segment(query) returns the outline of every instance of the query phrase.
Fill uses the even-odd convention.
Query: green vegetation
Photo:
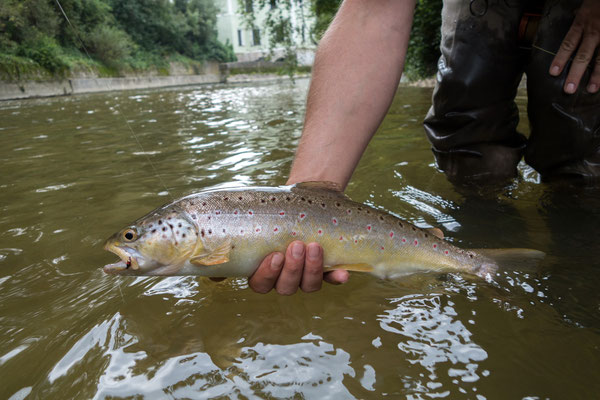
[[[429,77],[435,74],[440,53],[439,47],[441,36],[441,20],[442,0],[418,0],[416,6],[405,66],[405,73],[409,80],[415,80]]]
[[[442,0],[417,0],[410,42],[405,65],[405,74],[410,80],[414,80],[429,77],[435,73],[440,52],[439,51]],[[269,15],[261,28],[269,34],[271,49],[277,45],[284,45],[288,50],[287,54],[294,54],[291,48],[292,44],[291,39],[292,31],[281,28],[288,26],[289,13],[275,13],[270,10],[283,9],[290,10],[293,2],[301,4],[304,0],[238,0],[241,10],[244,10],[247,26],[252,27],[255,23],[254,14],[262,9]],[[311,9],[316,18],[316,22],[311,33],[311,37],[314,43],[318,42],[333,19],[342,0],[311,0]],[[294,57],[288,57],[289,68],[293,69],[297,68]],[[302,25],[297,29],[303,29]]]
[[[232,47],[217,42],[215,25],[217,10],[212,0],[65,0],[59,1],[68,19],[64,16],[55,0],[1,0],[0,5],[0,79],[11,80],[45,78],[52,76],[64,76],[71,71],[91,69],[102,75],[112,76],[140,70],[155,70],[161,73],[168,71],[169,63],[175,61],[191,66],[200,65],[204,60],[231,61],[235,59]]]

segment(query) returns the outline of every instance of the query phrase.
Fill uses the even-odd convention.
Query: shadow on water
[[[595,372],[600,368],[600,274],[598,270],[600,189],[541,184],[534,170],[520,164],[521,177],[501,190],[470,193],[453,187],[436,168],[420,123],[430,103],[430,89],[405,88],[399,92],[385,121],[366,152],[346,192],[354,199],[387,211],[423,227],[440,226],[449,240],[463,248],[527,247],[548,253],[540,268],[532,270],[506,269],[491,284],[455,274],[417,274],[389,282],[356,273],[345,286],[326,286],[320,293],[286,297],[254,294],[243,279],[215,283],[195,277],[130,279],[103,275],[99,268],[114,258],[100,248],[105,238],[125,223],[174,198],[206,187],[232,184],[283,185],[301,132],[307,81],[294,83],[235,85],[118,93],[0,103],[0,208],[0,369],[2,398],[250,398],[464,398],[491,399],[518,398],[593,398],[600,389]],[[143,149],[138,146],[123,120],[127,119]],[[160,183],[148,161],[150,159],[167,188]],[[523,110],[526,100],[521,93],[517,101]],[[519,129],[529,130],[524,119]]]

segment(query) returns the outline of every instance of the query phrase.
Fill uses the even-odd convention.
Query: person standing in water
[[[533,0],[445,0],[442,15],[441,54],[432,106],[425,119],[425,130],[438,165],[451,181],[459,183],[500,182],[517,176],[517,164],[522,157],[547,180],[558,179],[597,180],[600,174],[600,0]],[[323,38],[317,50],[309,92],[303,132],[287,184],[308,181],[332,181],[345,188],[359,160],[390,106],[398,86],[405,59],[416,0],[381,0],[375,1],[345,0]],[[298,288],[306,292],[319,290],[323,280],[333,283],[344,283],[348,278],[347,271],[333,271],[323,276],[323,249],[316,243],[305,244],[296,241],[290,244],[285,254],[273,253],[267,256],[249,281],[250,288],[263,294],[273,289],[284,295],[294,294]],[[531,133],[528,139],[517,132],[518,110],[514,100],[523,72],[527,73],[528,107]]]

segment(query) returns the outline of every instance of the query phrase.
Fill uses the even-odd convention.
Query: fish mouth
[[[104,249],[113,253],[117,255],[121,259],[117,262],[112,264],[108,264],[103,267],[104,272],[108,274],[117,274],[122,273],[129,270],[131,272],[139,270],[139,264],[135,256],[129,252],[135,252],[135,250],[128,248],[122,248],[116,245],[117,244],[108,243],[104,245]]]

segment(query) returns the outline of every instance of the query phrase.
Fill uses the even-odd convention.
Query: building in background
[[[253,0],[215,0],[215,4],[221,9],[217,17],[218,40],[224,43],[231,43],[238,60],[242,62],[260,60],[271,56],[271,60],[275,61],[285,56],[285,50],[284,46],[269,49],[269,39],[263,30],[264,22],[267,12],[272,12],[267,5],[267,10],[255,10],[255,17],[256,22],[254,27],[248,27],[239,11],[240,4],[245,4],[246,11],[252,11]],[[294,45],[299,65],[312,65],[316,46],[313,42],[310,34],[315,22],[315,18],[311,11],[310,1],[292,1],[290,11],[283,10],[284,15],[289,12],[289,17]]]

